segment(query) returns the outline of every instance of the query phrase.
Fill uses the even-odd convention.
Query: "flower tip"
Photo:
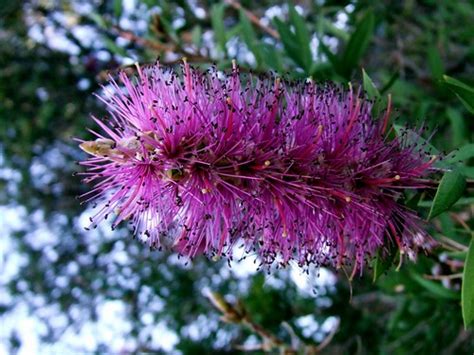
[[[92,154],[94,145],[92,144],[95,143],[90,141],[87,141],[83,142],[79,145],[80,149],[87,153]]]
[[[99,138],[93,141],[86,141],[82,142],[79,146],[83,151],[91,155],[98,156],[102,156],[107,154],[110,153],[115,145],[114,141],[110,139]]]

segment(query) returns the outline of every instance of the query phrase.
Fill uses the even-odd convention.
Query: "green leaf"
[[[467,145],[461,147],[455,154],[457,160],[468,160],[474,158],[474,143],[470,143],[472,144],[465,144]]]
[[[369,76],[364,69],[362,69],[363,81],[363,86],[364,90],[367,94],[368,98],[374,100],[374,105],[373,103],[372,111],[374,118],[379,117],[380,114],[385,107],[386,103],[384,99],[382,99],[379,91]]]
[[[462,197],[464,198],[460,198],[454,205],[455,206],[462,206],[474,204],[474,197]],[[433,203],[433,201],[426,200],[428,201],[422,201],[418,203],[418,206],[421,207],[431,207]]]
[[[468,253],[466,252],[468,251],[453,251],[451,252],[445,252],[444,254],[450,258],[462,261],[465,261]],[[462,294],[461,297],[462,299]]]
[[[447,156],[447,160],[451,162],[455,162],[467,160],[474,158],[474,143],[469,144],[465,145],[457,150],[452,152]]]
[[[339,58],[333,53],[331,51],[324,43],[322,38],[319,38],[319,45],[318,47],[321,51],[328,59],[334,68],[338,68],[340,64],[339,62]]]
[[[108,25],[106,20],[99,14],[94,12],[87,14],[87,17],[91,19],[94,23],[96,23],[98,27],[103,29],[107,29]]]
[[[113,0],[113,5],[114,15],[116,18],[120,18],[122,14],[123,8],[122,4],[122,0]]]
[[[386,84],[384,85],[380,91],[381,95],[385,94],[395,83],[398,79],[400,75],[399,72],[395,72],[390,78]]]
[[[393,126],[397,136],[402,137],[407,141],[407,143],[416,145],[418,149],[423,149],[424,152],[428,154],[440,155],[439,150],[413,130],[404,127],[400,125],[394,124]]]
[[[339,38],[345,42],[349,40],[349,34],[343,29],[336,27],[333,22],[328,19],[321,13],[317,18],[317,22],[321,29],[319,32],[322,34],[323,33],[327,33]]]
[[[399,250],[393,246],[389,246],[389,251],[384,254],[381,248],[378,250],[376,255],[372,263],[373,269],[373,282],[375,283],[385,272],[389,270],[394,263],[395,258],[399,255]]]
[[[254,30],[250,22],[244,12],[240,9],[240,14],[241,34],[245,43],[250,51],[252,52],[255,57],[258,66],[261,67],[263,64],[263,56],[260,44],[259,44]]]
[[[239,23],[237,23],[237,24],[231,27],[226,30],[226,37],[227,39],[238,36],[241,34],[242,30],[241,24]]]
[[[305,64],[302,62],[300,57],[298,54],[298,48],[294,34],[290,30],[288,25],[284,23],[279,19],[275,17],[274,19],[274,23],[280,36],[282,42],[286,53],[293,61],[301,67]]]
[[[405,204],[408,208],[415,210],[419,203],[424,193],[422,192],[418,192],[414,194],[414,196],[407,200]]]
[[[472,239],[469,246],[468,252],[466,256],[463,273],[461,298],[462,312],[464,323],[464,325],[466,328],[474,322],[474,239]]]
[[[443,77],[445,82],[448,86],[458,97],[467,109],[472,113],[474,113],[474,88],[471,87],[458,80],[448,76],[444,75]]]
[[[363,79],[363,87],[367,94],[370,99],[380,99],[380,94],[378,90],[372,80],[369,76],[364,69],[362,69]]]
[[[358,24],[347,45],[343,54],[339,70],[347,77],[350,76],[351,72],[357,65],[368,47],[369,44],[372,37],[375,25],[375,17],[372,11],[369,10]]]
[[[194,25],[192,32],[191,31],[192,42],[196,47],[200,48],[202,44],[202,30],[201,26],[197,25],[195,27]]]
[[[411,276],[418,284],[429,292],[433,296],[445,299],[455,300],[459,299],[460,295],[456,292],[452,290],[448,289],[443,286],[438,282],[426,279],[419,275],[412,272]]]
[[[446,212],[439,215],[438,218],[439,221],[441,226],[441,230],[444,235],[451,238],[456,236],[455,227],[455,225],[450,215]]]
[[[164,17],[160,17],[161,24],[163,27],[165,33],[175,41],[175,42],[180,43],[181,41],[180,37],[171,23],[168,19]]]
[[[464,177],[457,170],[453,170],[445,173],[439,184],[428,218],[430,219],[449,209],[462,195],[465,189],[466,185]]]
[[[114,54],[124,57],[128,57],[127,51],[122,47],[116,44],[114,40],[108,38],[104,38],[104,43],[108,50]]]
[[[282,57],[281,53],[279,53],[277,49],[272,45],[266,44],[267,43],[262,43],[262,54],[265,64],[269,66],[275,70],[280,73],[284,73],[284,67],[281,59]]]
[[[472,179],[474,178],[474,167],[470,166],[460,166],[456,169],[458,169],[458,171],[466,177]]]
[[[334,73],[333,66],[328,62],[318,62],[320,63],[315,63],[315,64],[312,69],[311,78],[312,78],[319,81],[332,81],[337,82],[346,83],[346,80],[344,78],[338,77],[336,73]]]
[[[290,20],[294,28],[295,39],[296,39],[299,50],[298,53],[302,63],[302,67],[309,76],[312,65],[312,56],[310,46],[311,39],[304,20],[295,9],[292,5],[289,9],[289,14]]]
[[[466,128],[466,123],[463,116],[460,111],[452,108],[446,108],[446,114],[450,122],[451,129],[452,135],[452,143],[451,141],[453,147],[459,147],[465,142],[466,138],[466,133],[470,131]]]
[[[427,56],[428,62],[428,66],[431,72],[432,77],[436,80],[440,80],[441,79],[444,72],[444,67],[438,48],[433,45],[428,48]]]
[[[224,19],[225,3],[220,3],[212,6],[210,11],[211,21],[212,26],[215,40],[220,51],[225,53],[225,46],[227,41],[225,28],[224,23]]]
[[[284,23],[279,18],[274,18],[274,24],[278,31],[286,53],[298,66],[304,70],[307,76],[311,75],[312,63],[312,57],[309,45],[310,45],[310,37],[303,18],[299,15],[293,7],[290,7],[289,13],[290,17],[290,21],[294,31],[291,30],[289,25]]]

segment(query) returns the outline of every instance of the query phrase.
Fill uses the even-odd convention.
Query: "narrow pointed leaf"
[[[122,4],[122,0],[114,0],[113,2],[113,6],[114,14],[116,18],[120,18],[122,14],[123,8]]]
[[[192,38],[192,42],[197,48],[201,47],[202,43],[202,28],[198,25],[196,25],[193,29],[191,33]]]
[[[420,275],[413,273],[411,276],[419,285],[430,293],[434,297],[438,297],[444,299],[457,300],[461,297],[458,292],[448,289],[439,282],[426,279]]]
[[[398,79],[400,75],[399,72],[395,72],[390,78],[388,81],[380,90],[381,95],[384,95],[394,84]]]
[[[292,5],[289,9],[289,14],[290,20],[294,28],[295,39],[296,39],[299,50],[299,54],[302,63],[306,73],[309,74],[312,64],[312,56],[310,46],[311,39],[304,20],[301,16],[295,9]]]
[[[454,147],[458,147],[462,145],[467,139],[469,131],[466,126],[467,125],[467,121],[460,111],[452,108],[446,108],[446,115],[450,122],[452,140],[452,144]]]
[[[293,60],[293,56],[296,54],[293,52],[298,50],[297,44],[296,43],[294,34],[291,31],[288,25],[283,22],[279,19],[278,18],[274,18],[274,23],[280,36],[282,42],[286,52]]]
[[[280,52],[273,46],[265,43],[262,43],[262,54],[264,63],[268,66],[281,73],[283,73],[284,69],[284,67],[282,61],[282,56]]]
[[[369,76],[364,69],[362,69],[363,77],[363,87],[367,94],[370,99],[378,99],[380,98],[380,94],[378,90],[372,80]]]
[[[373,270],[373,277],[372,281],[375,283],[380,277],[394,265],[394,260],[399,254],[399,250],[393,246],[389,246],[389,249],[387,253],[384,253],[380,248],[377,252],[372,264]]]
[[[407,143],[416,145],[418,149],[422,149],[425,153],[435,155],[440,155],[439,150],[435,147],[428,141],[422,137],[415,131],[404,127],[400,125],[394,124],[393,126],[395,131],[398,136],[407,141]]]
[[[352,35],[343,54],[341,64],[340,70],[345,76],[349,76],[353,69],[357,66],[368,47],[373,34],[375,23],[375,17],[372,11],[369,11],[358,24],[355,31]]]
[[[215,39],[218,47],[222,52],[225,52],[225,47],[227,39],[226,40],[226,35],[224,23],[224,16],[225,4],[221,3],[222,4],[216,4],[212,6],[211,11],[211,22],[214,34]]]
[[[240,14],[241,33],[244,41],[248,48],[254,56],[258,66],[262,66],[263,62],[263,56],[261,48],[259,44],[254,30],[250,22],[244,12],[241,9]]]
[[[292,22],[295,32],[293,32],[288,24],[284,23],[279,18],[274,18],[274,24],[279,34],[286,53],[297,65],[305,71],[305,74],[309,76],[311,73],[312,63],[311,54],[309,50],[309,41],[303,44],[303,38],[309,38],[304,22],[294,9],[292,10],[297,14],[289,17],[291,21],[295,21],[297,25]]]
[[[463,275],[462,284],[461,300],[463,320],[464,320],[464,325],[466,328],[474,322],[474,239],[472,239],[469,246],[468,252],[466,256]]]
[[[333,67],[337,69],[339,66],[340,65],[338,57],[333,53],[331,51],[324,43],[321,37],[319,40],[319,45],[318,47],[321,51],[327,58],[332,65]]]
[[[445,173],[439,184],[429,215],[428,219],[432,219],[432,218],[449,209],[462,195],[465,189],[466,185],[464,177],[456,170],[454,170],[449,172]]]
[[[445,82],[448,86],[458,97],[467,109],[472,113],[474,113],[474,88],[473,88],[462,82],[446,75],[443,76]]]
[[[451,162],[456,162],[468,160],[474,158],[474,143],[470,143],[472,144],[467,144],[458,149],[458,150],[454,151],[447,156],[447,160]]]
[[[437,81],[441,79],[444,72],[444,65],[438,49],[436,46],[433,45],[428,48],[427,54],[428,64],[432,77]]]

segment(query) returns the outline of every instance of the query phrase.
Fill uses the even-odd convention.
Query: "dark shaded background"
[[[229,268],[225,261],[214,262],[198,258],[189,265],[166,253],[150,252],[124,229],[112,233],[106,225],[91,232],[84,231],[90,211],[73,198],[87,189],[72,173],[81,169],[73,163],[85,157],[70,137],[89,137],[85,128],[93,126],[89,113],[100,114],[103,108],[91,94],[98,91],[108,72],[139,62],[152,62],[160,55],[162,63],[172,65],[184,55],[203,68],[215,61],[220,68],[228,68],[233,57],[243,68],[261,72],[272,70],[294,78],[311,76],[316,80],[362,83],[362,66],[384,95],[392,93],[399,124],[425,125],[436,132],[430,144],[447,153],[473,142],[473,116],[443,82],[443,73],[474,85],[474,5],[469,1],[294,1],[308,32],[300,34],[293,18],[288,16],[288,4],[277,1],[241,2],[133,0],[95,1],[44,1],[1,1],[0,10],[0,218],[2,238],[0,307],[2,351],[13,353],[119,353],[176,351],[184,353],[237,352],[236,345],[259,343],[259,338],[241,326],[219,322],[219,314],[204,296],[206,289],[218,292],[233,300],[240,299],[254,320],[290,344],[292,336],[284,322],[307,344],[320,344],[328,334],[335,334],[324,353],[432,353],[473,353],[474,333],[463,330],[459,297],[460,280],[456,276],[425,284],[412,275],[455,275],[462,271],[462,264],[446,245],[445,236],[462,246],[468,244],[473,224],[473,197],[470,189],[452,210],[441,215],[426,228],[443,244],[428,255],[420,255],[416,263],[406,262],[398,273],[393,269],[374,284],[370,270],[352,284],[352,299],[346,275],[323,269],[318,280],[316,274],[302,275],[294,268],[268,275],[255,271],[252,261]],[[355,32],[361,31],[368,16],[374,16],[373,30],[354,52],[346,51]],[[424,193],[416,208],[426,217],[433,194]],[[264,28],[252,25],[238,3],[260,18]],[[467,159],[459,167],[468,178],[474,178],[474,169]],[[283,34],[296,30],[296,40],[293,44]]]

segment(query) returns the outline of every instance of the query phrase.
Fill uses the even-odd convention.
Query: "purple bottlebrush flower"
[[[381,247],[396,246],[402,253],[415,250],[427,238],[415,214],[398,202],[403,190],[428,187],[429,181],[424,178],[433,162],[414,145],[400,138],[388,139],[386,134],[391,106],[379,121],[371,116],[372,103],[353,91],[330,85],[320,85],[309,81],[293,83],[277,78],[241,76],[236,65],[228,76],[213,69],[203,72],[193,69],[185,62],[182,73],[157,65],[147,68],[137,67],[138,77],[130,78],[124,73],[120,74],[120,84],[112,79],[100,98],[106,105],[111,117],[95,120],[102,130],[95,141],[82,141],[81,148],[93,156],[80,164],[87,166],[86,181],[95,183],[95,188],[84,195],[86,201],[99,199],[104,203],[92,219],[93,227],[110,215],[114,215],[113,227],[125,219],[133,223],[134,233],[154,247],[171,244],[182,253],[191,257],[201,253],[214,257],[224,255],[231,257],[234,244],[242,244],[247,253],[257,253],[263,264],[286,264],[293,259],[300,265],[354,265],[354,271],[361,270],[368,257]]]

